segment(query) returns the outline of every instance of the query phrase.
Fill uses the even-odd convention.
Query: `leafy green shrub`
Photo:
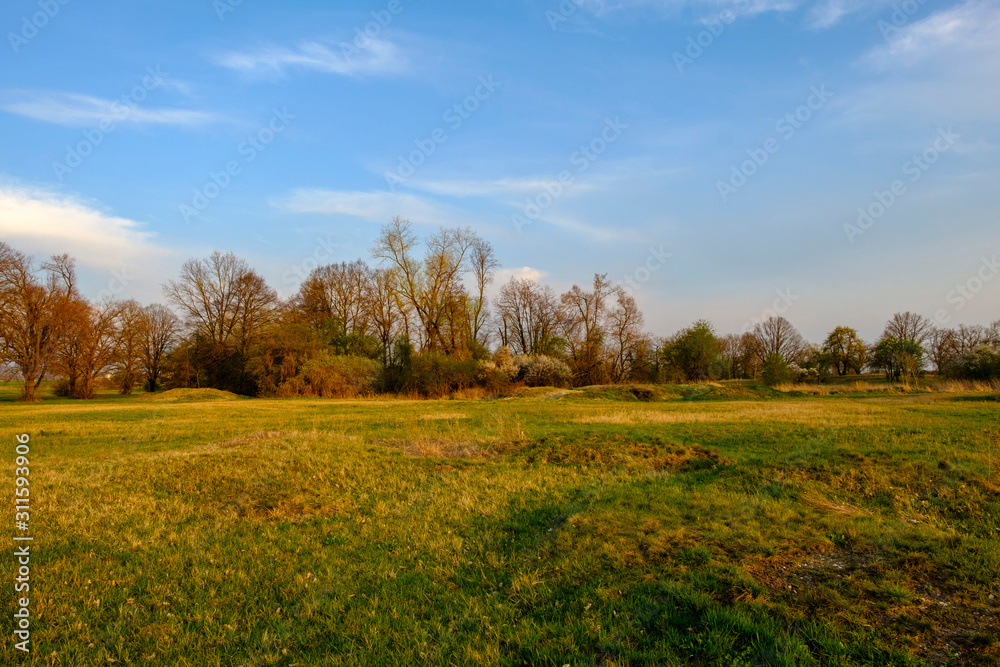
[[[792,370],[788,365],[783,356],[777,353],[772,353],[766,357],[763,367],[762,379],[765,384],[772,387],[790,382],[793,378],[793,374]]]

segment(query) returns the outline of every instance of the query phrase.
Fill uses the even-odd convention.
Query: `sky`
[[[341,3],[245,0],[151,1],[7,0],[0,19],[0,239],[38,259],[66,251],[76,258],[84,294],[163,302],[162,283],[177,276],[183,261],[219,250],[242,255],[285,297],[316,265],[365,258],[381,227],[397,215],[410,220],[422,236],[442,227],[469,226],[492,242],[502,267],[497,284],[515,276],[537,279],[562,291],[604,272],[636,296],[650,332],[664,336],[706,317],[720,333],[739,332],[763,316],[783,314],[813,343],[839,324],[852,326],[871,341],[895,311],[918,311],[944,327],[1000,320],[1000,38],[1000,4],[994,1],[768,0],[379,0]]]

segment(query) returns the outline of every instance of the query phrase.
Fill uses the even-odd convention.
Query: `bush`
[[[526,384],[531,387],[547,386],[562,387],[566,386],[571,382],[573,375],[568,365],[561,361],[544,355],[537,355],[528,359],[523,368],[523,378]]]
[[[459,359],[442,353],[423,353],[413,357],[408,389],[423,395],[437,397],[444,396],[476,385],[477,367],[478,362],[472,359]]]
[[[378,363],[366,357],[347,355],[335,355],[327,352],[304,363],[299,373],[281,384],[277,391],[277,396],[315,396],[327,398],[350,398],[371,393],[374,389],[379,370]]]
[[[763,367],[762,379],[765,384],[772,387],[791,382],[793,378],[793,373],[782,355],[776,353],[772,353],[766,357]]]

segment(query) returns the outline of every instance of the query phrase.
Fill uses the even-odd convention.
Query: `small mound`
[[[567,395],[579,393],[577,390],[563,389],[552,387],[520,387],[498,397],[505,399],[528,399],[557,400]]]
[[[678,397],[677,392],[671,387],[652,385],[621,384],[623,385],[595,385],[582,388],[582,393],[578,398],[631,402],[643,402],[660,401]]]
[[[231,392],[216,389],[206,388],[199,389],[174,389],[153,395],[148,400],[157,402],[193,403],[223,401],[240,400],[242,397]]]

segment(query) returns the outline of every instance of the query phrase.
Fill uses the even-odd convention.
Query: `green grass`
[[[0,387],[0,422],[8,440],[3,470],[6,497],[12,498],[14,433],[31,433],[33,655],[19,656],[8,639],[0,650],[1,664],[310,665],[850,665],[999,664],[1000,445],[983,432],[997,426],[1000,404],[988,393],[792,396],[740,382],[718,387],[595,388],[567,393],[535,390],[506,398],[475,401],[400,401],[246,400],[205,392],[119,397],[106,392],[89,402],[50,398],[33,405],[15,404],[16,387]],[[6,619],[15,611],[9,582],[2,597]],[[13,580],[13,558],[0,558],[3,581]]]

